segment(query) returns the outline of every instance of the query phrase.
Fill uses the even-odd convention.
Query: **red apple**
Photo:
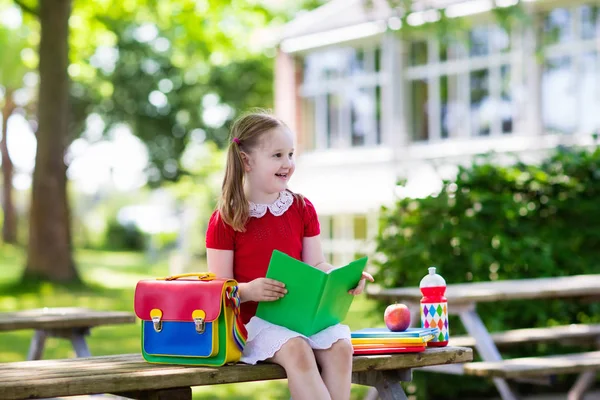
[[[396,304],[392,304],[387,307],[384,313],[384,321],[386,325],[389,330],[398,332],[401,331],[405,331],[410,325],[411,318],[411,314],[409,308],[404,304],[398,303]]]

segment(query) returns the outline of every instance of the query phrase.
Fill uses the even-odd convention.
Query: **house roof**
[[[304,12],[284,26],[281,32],[280,40],[288,39],[360,24],[365,22],[385,20],[393,15],[393,11],[387,0],[370,0],[371,5],[366,5],[367,0],[330,0],[329,2],[311,11]],[[468,2],[465,0],[413,0],[412,11],[419,11],[431,9],[442,9],[454,4]]]

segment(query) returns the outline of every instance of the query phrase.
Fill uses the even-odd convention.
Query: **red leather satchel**
[[[148,362],[193,365],[216,366],[239,361],[247,337],[247,333],[239,314],[238,284],[235,280],[217,278],[213,273],[191,273],[162,278],[142,280],[136,285],[134,304],[136,314],[142,321],[142,355]]]

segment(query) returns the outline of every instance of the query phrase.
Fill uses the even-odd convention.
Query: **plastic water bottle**
[[[429,347],[443,347],[447,345],[449,337],[448,315],[447,300],[445,296],[446,287],[446,283],[443,277],[436,273],[436,267],[429,267],[429,273],[420,282],[420,290],[423,296],[420,302],[421,327],[426,328],[432,328],[436,327],[440,330],[435,338],[427,343]]]

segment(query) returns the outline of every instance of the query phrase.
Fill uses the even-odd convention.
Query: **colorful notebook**
[[[407,330],[398,332],[392,331],[386,328],[365,328],[351,333],[352,338],[421,338],[433,335],[434,336],[439,333],[439,328],[408,328]]]
[[[395,353],[416,353],[425,351],[426,346],[421,346],[419,347],[398,347],[388,348],[382,349],[384,348],[354,348],[353,354],[357,355],[379,355]]]
[[[435,335],[430,335],[423,337],[405,338],[399,337],[401,338],[358,338],[352,337],[351,340],[352,344],[403,344],[401,345],[414,343],[417,344],[421,344],[433,339]]]
[[[343,321],[346,316],[354,297],[347,292],[356,287],[360,280],[367,261],[366,256],[341,267],[330,270],[327,273],[276,250],[272,254],[266,277],[285,283],[288,294],[276,301],[259,303],[256,316],[275,324],[286,327],[303,335],[310,336],[328,327]]]

